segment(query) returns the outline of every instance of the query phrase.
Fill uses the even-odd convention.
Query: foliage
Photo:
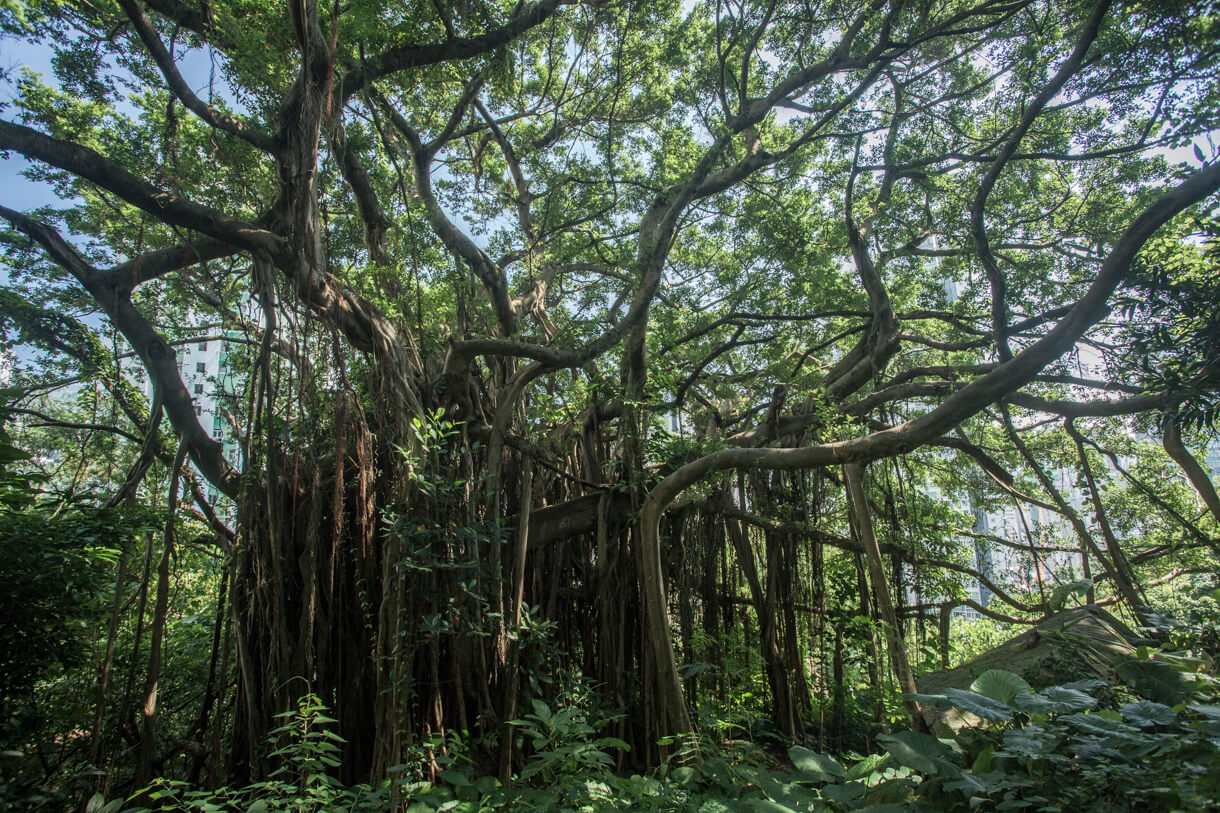
[[[1214,271],[1220,255],[1220,222],[1210,220],[1196,224],[1198,240],[1184,240],[1180,233],[1160,236],[1145,249],[1130,285],[1130,293],[1120,298],[1126,319],[1124,329],[1131,334],[1129,353],[1124,361],[1138,366],[1141,382],[1148,389],[1178,392],[1182,402],[1174,419],[1186,427],[1214,427],[1220,408],[1216,401],[1212,384],[1220,374],[1220,288]]]
[[[250,0],[0,0],[0,29],[48,59],[51,75],[17,72],[0,123],[0,151],[20,156],[48,205],[1,209],[0,345],[13,365],[25,447],[49,450],[22,463],[0,531],[23,548],[2,564],[3,589],[32,612],[3,685],[23,697],[96,694],[91,753],[46,769],[63,792],[94,770],[107,794],[166,775],[144,795],[160,805],[674,808],[848,806],[875,800],[956,804],[977,790],[974,745],[885,730],[903,717],[904,646],[915,638],[931,662],[985,649],[1006,626],[948,622],[970,579],[988,582],[990,542],[1005,547],[1018,571],[989,585],[1005,614],[1031,618],[1090,596],[1142,609],[1145,585],[1215,568],[1215,527],[1162,453],[1136,448],[1131,432],[1175,420],[1206,429],[1216,413],[1215,201],[1220,165],[1201,148],[1220,122],[1220,17],[1206,0],[814,3],[534,0],[266,4]],[[942,699],[987,722],[972,732],[1003,762],[1026,740],[1075,742],[1095,720],[1080,686],[1033,692],[995,673]],[[127,578],[108,579],[139,521],[97,508],[129,474],[150,479],[127,496],[155,505],[179,448],[194,488]],[[1172,708],[1212,688],[1205,670],[1169,643],[1119,664],[1114,678]],[[215,330],[233,352],[232,375],[209,430],[180,351]],[[1199,721],[1125,697],[1138,738]],[[1015,502],[1046,514],[997,540],[976,514]],[[91,693],[80,622],[95,630],[88,657],[116,678]],[[617,706],[610,711],[567,679],[579,669]],[[878,753],[840,763],[813,752],[830,744]],[[494,761],[519,771],[511,789],[480,775]],[[773,754],[791,745],[797,775],[779,779]],[[1173,167],[1165,151],[1197,142],[1194,163]],[[847,496],[841,464],[862,466],[861,488]],[[43,739],[83,739],[66,718]],[[936,611],[949,627],[930,643]]]
[[[312,696],[304,697],[297,711],[284,714],[276,755],[284,761],[276,776],[240,790],[194,791],[181,782],[164,780],[140,793],[144,805],[132,808],[96,797],[89,810],[140,813],[158,809],[208,813],[288,810],[411,811],[577,811],[632,810],[702,813],[744,810],[777,813],[868,810],[921,811],[1202,809],[1220,792],[1220,709],[1196,703],[1172,707],[1144,699],[1101,710],[1091,692],[1104,687],[1100,681],[1030,691],[1017,676],[996,670],[970,690],[922,700],[971,714],[986,711],[953,739],[903,731],[878,737],[879,753],[847,761],[796,744],[788,749],[789,770],[761,752],[727,749],[706,740],[683,742],[666,765],[647,775],[615,773],[608,751],[622,744],[602,738],[581,722],[581,709],[570,707],[553,714],[541,706],[517,724],[535,740],[536,754],[513,787],[504,787],[455,758],[442,758],[438,781],[400,780],[381,786],[341,787],[327,774],[337,755],[324,707]]]
[[[274,740],[271,755],[280,765],[269,778],[240,789],[199,790],[180,780],[162,779],[132,796],[137,806],[125,806],[120,799],[107,802],[97,795],[92,803],[101,810],[128,813],[149,813],[153,811],[188,811],[200,813],[293,811],[297,813],[319,813],[340,809],[358,813],[385,809],[378,796],[366,787],[344,788],[330,773],[339,763],[337,758],[339,737],[326,727],[336,721],[326,715],[327,707],[309,692],[300,698],[297,709],[277,715],[282,724],[273,732]]]
[[[912,797],[941,810],[999,809],[1012,810],[1074,807],[1087,810],[1152,809],[1206,807],[1220,786],[1220,751],[1214,741],[1215,723],[1203,706],[1169,706],[1145,700],[1122,704],[1117,710],[1097,710],[1098,701],[1087,691],[1104,686],[1099,680],[1072,686],[1054,686],[1036,693],[1024,692],[1005,702],[973,692],[945,693],[944,704],[976,716],[980,723],[959,735],[957,752],[932,747],[930,738],[916,752],[886,746],[891,758],[925,775]]]
[[[44,717],[35,698],[35,685],[53,674],[81,665],[102,612],[113,568],[121,549],[131,544],[132,538],[154,526],[155,514],[145,509],[99,508],[80,501],[62,502],[42,492],[38,476],[14,470],[13,464],[29,457],[9,443],[7,434],[0,430],[0,567],[0,701],[0,748],[21,748]]]

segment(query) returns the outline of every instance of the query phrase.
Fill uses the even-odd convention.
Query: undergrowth
[[[470,763],[453,754],[432,757],[442,769],[434,782],[410,773],[378,785],[341,786],[329,773],[336,766],[337,736],[326,729],[331,720],[315,697],[307,696],[277,731],[282,741],[273,753],[283,764],[269,779],[240,789],[196,790],[179,781],[161,780],[129,800],[93,799],[86,813],[148,813],[155,810],[218,813],[322,812],[486,813],[492,811],[742,811],[905,811],[1198,810],[1210,808],[1220,786],[1220,707],[1186,700],[1172,706],[1144,699],[1102,709],[1096,696],[1106,685],[1101,681],[1083,681],[1034,692],[1015,674],[994,670],[979,677],[970,690],[950,689],[943,695],[918,697],[925,705],[943,708],[960,727],[952,738],[905,731],[879,736],[877,754],[840,758],[795,745],[788,750],[790,765],[779,766],[763,751],[744,744],[726,747],[697,736],[670,743],[674,753],[666,764],[650,774],[615,773],[614,753],[626,743],[601,737],[577,708],[552,710],[540,701],[517,724],[534,745],[534,753],[512,787],[502,787],[494,777],[477,775]]]
[[[787,749],[787,760],[748,740],[717,741],[706,733],[662,742],[671,756],[648,774],[616,771],[628,743],[602,734],[618,715],[580,679],[550,704],[538,699],[511,727],[528,757],[509,788],[479,771],[466,743],[453,734],[415,749],[380,785],[344,786],[334,779],[342,739],[329,729],[335,722],[316,696],[305,695],[295,710],[282,714],[267,751],[277,768],[267,779],[242,788],[198,789],[178,780],[160,780],[127,799],[92,798],[85,813],[150,813],[154,811],[244,813],[348,811],[352,813],[486,813],[493,811],[667,811],[678,813],[849,811],[898,812],[1212,810],[1220,791],[1220,682],[1214,676],[1210,645],[1218,630],[1210,614],[1206,623],[1166,623],[1160,632],[1163,648],[1143,647],[1113,665],[1112,680],[1085,679],[1035,690],[1020,676],[997,668],[981,674],[968,689],[951,688],[938,695],[915,695],[939,736],[902,730],[875,738],[876,753],[832,756],[795,743]]]

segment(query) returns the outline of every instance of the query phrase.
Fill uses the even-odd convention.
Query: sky
[[[46,43],[33,43],[9,37],[0,37],[0,66],[6,78],[0,82],[0,102],[9,103],[17,96],[16,80],[20,78],[23,68],[41,74],[43,81],[54,87],[60,87],[54,76],[51,60],[52,48]],[[22,156],[11,152],[6,156],[0,154],[0,203],[19,210],[28,211],[45,205],[58,203],[58,199],[48,185],[27,179],[21,173],[30,163]],[[206,98],[211,65],[207,52],[195,50],[179,63],[180,71],[193,88]],[[12,114],[6,109],[1,115],[7,118]],[[228,96],[218,87],[219,94]],[[233,108],[232,99],[226,99]]]
[[[45,205],[55,203],[57,199],[47,185],[24,178],[21,173],[28,165],[29,161],[11,151],[7,156],[0,156],[0,202],[12,208],[26,211]],[[20,76],[20,69],[24,67],[40,73],[49,80],[53,77],[50,58],[51,54],[50,47],[35,45],[5,37],[0,39],[0,66],[8,79],[0,83],[0,100],[7,104],[17,95],[14,79]]]

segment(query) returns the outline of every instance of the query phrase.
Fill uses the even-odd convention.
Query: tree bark
[[[916,694],[918,690],[906,651],[905,644],[900,635],[897,617],[886,580],[884,564],[875,534],[863,481],[865,473],[865,466],[849,462],[844,468],[858,530],[864,550],[869,573],[884,629],[884,633],[898,686],[904,694]],[[921,731],[926,729],[918,702],[909,698],[904,701],[910,718],[912,730]]]

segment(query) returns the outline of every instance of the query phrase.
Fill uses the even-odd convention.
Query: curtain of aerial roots
[[[443,737],[458,731],[490,746],[480,755],[485,768],[515,771],[527,756],[506,737],[506,720],[530,711],[530,698],[549,700],[566,675],[582,672],[615,706],[636,709],[641,641],[636,569],[623,517],[603,499],[590,532],[534,544],[518,525],[526,503],[543,508],[577,496],[569,480],[530,463],[514,449],[506,451],[496,479],[497,501],[488,500],[486,445],[467,435],[466,429],[422,420],[413,426],[361,402],[386,403],[385,381],[374,382],[363,397],[349,390],[294,398],[305,415],[330,414],[327,425],[306,421],[293,431],[271,415],[288,408],[266,391],[274,377],[265,358],[252,402],[253,428],[247,455],[247,476],[239,502],[239,537],[232,584],[232,609],[235,622],[237,689],[229,757],[229,782],[239,783],[273,771],[268,735],[305,692],[315,692],[338,720],[337,731],[344,739],[340,779],[350,782],[382,777],[413,753],[443,748]],[[613,723],[615,733],[646,754],[649,735],[637,712]],[[487,505],[498,504],[498,516],[488,516]]]
[[[808,535],[810,504],[803,491],[803,477],[779,472],[739,477],[736,484],[737,501],[749,506],[747,513],[765,519],[760,526],[733,516],[733,496],[727,489],[720,494],[720,507],[731,508],[722,523],[733,551],[734,563],[743,577],[758,635],[756,645],[770,698],[771,720],[785,737],[802,736],[813,707],[808,678],[808,659],[803,655],[802,632],[797,616],[798,604],[809,611],[808,588],[802,588],[802,565],[798,556],[799,549],[814,544]],[[725,585],[726,595],[736,597],[732,585]],[[747,624],[749,614],[736,615]],[[749,638],[749,628],[745,627],[742,638]]]
[[[275,400],[258,394],[252,412],[261,440],[250,443],[247,478],[239,509],[240,536],[232,584],[238,678],[229,781],[265,775],[274,715],[293,709],[301,694],[312,690],[329,706],[345,740],[341,778],[349,782],[378,777],[457,731],[483,744],[482,767],[510,777],[529,758],[528,743],[513,740],[509,720],[530,711],[530,699],[553,702],[560,687],[578,672],[623,713],[604,732],[630,742],[632,762],[658,759],[656,701],[640,676],[648,673],[638,582],[639,566],[624,496],[606,491],[590,512],[586,486],[560,474],[559,457],[509,443],[495,472],[496,499],[490,499],[485,438],[471,437],[462,425],[408,424],[361,403],[384,403],[383,381],[358,397],[354,391],[327,392],[308,414],[331,414],[333,421],[287,434],[271,417]],[[828,493],[842,493],[842,484],[816,474],[755,473],[728,477],[713,494],[665,517],[665,570],[684,663],[709,665],[686,670],[685,697],[690,708],[716,709],[761,678],[776,729],[787,736],[842,731],[845,634],[827,614],[822,552],[816,531]],[[585,518],[573,535],[530,533],[522,518],[584,495]],[[602,483],[613,434],[596,429],[568,451],[566,466]],[[858,612],[874,615],[866,578]],[[731,673],[722,664],[735,657],[744,668]],[[260,387],[270,385],[270,365],[264,364]],[[813,697],[810,679],[832,698]]]
[[[339,396],[330,449],[303,438],[284,438],[267,431],[260,457],[264,476],[247,479],[239,504],[239,538],[233,582],[233,608],[237,631],[237,689],[230,772],[236,782],[263,774],[269,766],[260,759],[268,750],[267,735],[275,726],[274,715],[292,709],[303,694],[314,691],[330,705],[347,740],[345,766],[366,770],[371,760],[371,729],[378,679],[371,656],[377,643],[372,615],[380,601],[381,558],[385,544],[377,532],[375,471],[378,464],[371,437],[360,411],[350,397]]]
[[[692,668],[684,686],[690,704],[722,709],[732,695],[754,690],[752,682],[757,674],[765,687],[771,720],[778,732],[790,738],[813,734],[821,741],[841,742],[845,732],[848,651],[853,643],[870,653],[864,660],[870,684],[876,692],[888,671],[879,642],[864,629],[862,638],[845,629],[845,620],[857,615],[881,621],[864,555],[854,554],[856,574],[850,576],[859,605],[837,609],[828,607],[822,521],[826,493],[845,495],[843,485],[825,472],[747,474],[725,479],[712,497],[701,501],[693,517],[669,524],[670,559],[667,566],[684,659],[691,664],[707,663],[710,669]],[[889,656],[906,656],[900,630],[896,630],[889,640]],[[901,572],[895,559],[892,566],[895,595],[901,595]],[[746,669],[733,675],[725,665],[735,660]],[[740,664],[742,652],[733,653],[734,641],[744,647],[745,664]],[[834,509],[841,511],[848,505],[840,498]]]

